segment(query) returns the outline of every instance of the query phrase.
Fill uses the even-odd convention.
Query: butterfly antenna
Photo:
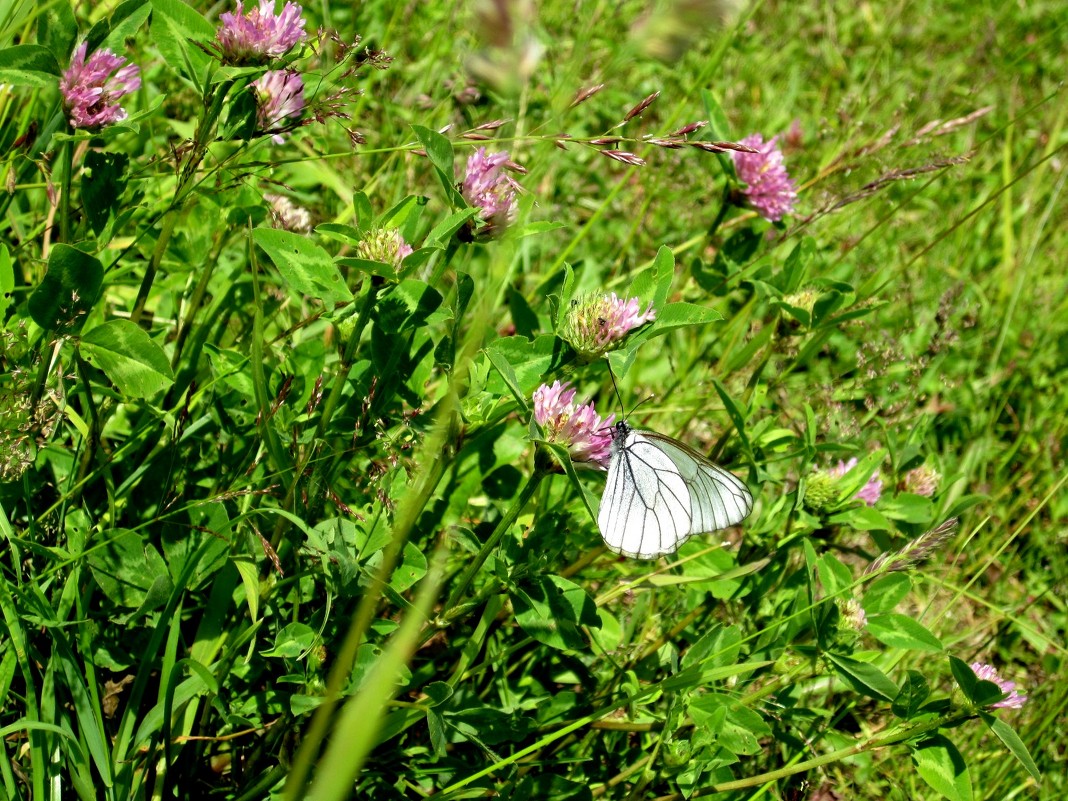
[[[621,410],[621,417],[626,417],[626,413],[625,410],[611,366],[606,358],[606,362],[615,394]]]

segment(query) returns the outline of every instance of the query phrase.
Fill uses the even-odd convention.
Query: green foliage
[[[164,798],[766,798],[953,799],[1064,796],[1065,562],[1068,307],[1063,280],[1063,3],[912,6],[890,15],[857,4],[751,5],[714,22],[685,3],[489,4],[306,4],[308,42],[266,58],[227,55],[216,33],[222,6],[162,0],[80,5],[63,0],[0,13],[0,532],[0,798]],[[595,523],[605,464],[572,440],[605,437],[609,413],[678,438],[745,480],[757,502],[742,525],[697,536],[657,562],[616,557],[604,548]],[[127,118],[96,130],[73,130],[58,83],[79,43],[109,48],[141,68],[142,88],[120,98]],[[799,191],[795,211],[772,224],[746,193],[729,146],[754,131],[776,140]],[[265,124],[257,82],[269,68],[303,75],[303,114]],[[655,316],[599,345],[575,339],[617,321],[576,317],[610,292]],[[535,392],[559,380],[577,391],[568,417],[547,417]],[[477,148],[508,155],[497,182],[463,179]],[[1014,680],[1028,703],[1009,709],[1002,681]],[[996,666],[1000,682],[979,679],[974,662]],[[593,431],[572,433],[588,402]],[[972,18],[991,34],[977,49]]]

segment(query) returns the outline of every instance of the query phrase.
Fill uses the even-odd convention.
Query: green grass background
[[[76,483],[87,411],[75,380],[54,376],[73,400],[30,472],[3,487],[3,655],[4,792],[23,797],[54,782],[89,797],[298,797],[303,770],[315,777],[317,797],[673,798],[686,767],[713,753],[701,730],[757,743],[734,767],[709,762],[691,790],[764,774],[768,781],[725,792],[728,799],[939,799],[900,744],[791,773],[790,766],[877,736],[893,723],[888,706],[844,685],[819,658],[809,576],[802,539],[859,572],[876,553],[897,548],[925,527],[906,519],[893,534],[812,519],[798,504],[798,482],[836,460],[886,447],[881,470],[889,497],[903,466],[920,457],[944,476],[929,521],[963,508],[959,533],[915,571],[897,611],[921,621],[956,657],[993,662],[1031,697],[1023,710],[1003,710],[1043,774],[1037,782],[984,725],[972,722],[946,732],[969,766],[972,798],[1063,798],[1065,787],[1066,440],[1068,340],[1065,59],[1068,13],[1063,3],[757,3],[655,59],[646,46],[671,3],[543,2],[529,30],[544,50],[527,80],[513,74],[522,50],[492,49],[471,3],[351,3],[309,2],[307,17],[391,55],[390,69],[364,71],[349,123],[367,140],[354,150],[337,124],[307,127],[282,147],[256,146],[237,167],[215,146],[203,190],[183,213],[150,302],[149,333],[166,348],[208,252],[219,261],[192,338],[202,355],[187,405],[114,400],[105,439],[110,460]],[[449,210],[411,125],[446,132],[460,165],[479,142],[460,133],[497,119],[507,121],[490,135],[524,167],[520,222],[562,223],[530,237],[464,249],[451,267],[471,274],[475,291],[448,370],[426,358],[399,370],[406,385],[382,402],[358,365],[313,465],[359,518],[344,541],[409,540],[400,552],[345,562],[323,521],[347,517],[335,501],[302,501],[287,438],[308,446],[316,417],[300,413],[318,377],[338,375],[335,335],[314,299],[294,299],[225,213],[282,186],[321,222],[352,222],[352,194],[363,191],[378,214],[409,195],[428,196],[420,236]],[[619,388],[636,421],[711,451],[758,487],[758,510],[741,529],[687,545],[688,566],[618,560],[605,553],[578,493],[564,475],[552,475],[515,504],[533,465],[526,424],[481,351],[515,329],[552,332],[551,304],[569,264],[581,289],[623,291],[667,247],[675,255],[671,297],[715,308],[725,319],[645,344]],[[116,263],[95,321],[128,311],[174,180],[159,155],[191,134],[198,99],[174,78],[143,27],[129,43],[146,73],[139,105],[167,96],[161,111],[114,145],[135,160],[131,222],[100,250]],[[715,155],[642,143],[708,115],[702,92],[715,96],[732,137],[779,134],[800,194],[796,214],[769,237],[751,215],[735,213],[709,238],[722,199],[723,173]],[[574,632],[584,647],[553,649],[516,623],[518,591],[559,575],[585,589],[600,611]],[[804,236],[813,238],[806,286],[841,287],[856,318],[812,333],[789,324],[768,287]],[[15,186],[3,220],[4,241],[25,267],[17,302],[39,281],[46,182],[9,149],[5,166]],[[855,648],[896,679],[918,670],[944,698],[953,687],[945,655],[883,645],[864,635]],[[140,542],[151,542],[174,575],[189,565],[189,592],[123,596],[123,570],[137,570]],[[755,225],[762,235],[757,251],[722,288],[700,283],[726,237]],[[0,102],[8,145],[55,96],[9,92]],[[619,133],[647,165],[632,169],[581,144],[555,145],[560,133],[579,139]],[[333,666],[356,660],[340,717],[313,719]],[[733,624],[746,635],[747,658],[776,663],[775,673],[734,672],[720,633]],[[29,40],[41,11],[19,3],[1,19],[5,46]],[[460,577],[496,525],[506,537],[465,594]],[[604,413],[616,408],[606,374],[591,367],[576,378]],[[671,685],[699,645],[723,673]],[[264,427],[262,420],[285,375],[294,375],[294,400]],[[698,700],[718,692],[746,709],[726,724]],[[717,385],[743,408],[752,448],[742,447]],[[409,344],[440,343],[449,321],[432,317]],[[116,8],[96,3],[75,10],[82,31]],[[135,676],[116,714],[105,712],[108,689]],[[458,292],[451,273],[427,278],[452,305]],[[641,116],[616,129],[627,110],[655,91],[661,95]],[[716,583],[708,577],[769,558],[772,565]],[[480,56],[499,82],[469,80],[469,65]],[[385,589],[374,576],[393,557],[402,566]],[[277,572],[261,545],[283,543]],[[575,93],[600,83],[605,88],[575,107]],[[601,478],[582,474],[580,483],[596,496]],[[23,312],[13,306],[4,325],[13,333]],[[130,529],[139,545],[113,548]]]

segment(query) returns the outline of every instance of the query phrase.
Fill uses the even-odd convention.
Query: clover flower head
[[[630,331],[656,318],[652,303],[642,312],[639,298],[620,298],[614,292],[610,294],[599,294],[573,300],[565,316],[561,334],[572,346],[583,361],[589,362],[618,346]]]
[[[124,96],[137,90],[141,85],[140,69],[135,65],[126,63],[126,59],[107,49],[99,49],[86,59],[87,43],[83,42],[73,53],[69,66],[60,79],[60,89],[70,125],[74,128],[94,130],[126,119],[127,113],[118,101]]]
[[[382,228],[367,233],[365,237],[357,247],[357,253],[360,258],[390,265],[396,268],[400,267],[402,261],[413,252],[413,248],[405,241],[398,230]]]
[[[905,491],[928,497],[933,496],[937,490],[942,477],[936,470],[925,465],[907,471],[902,480],[902,487]]]
[[[514,221],[516,213],[515,201],[518,184],[503,169],[510,159],[509,153],[505,151],[490,154],[482,147],[468,158],[465,177],[462,182],[461,194],[470,206],[478,208],[482,219],[487,225],[478,233],[486,237],[494,236]]]
[[[882,483],[876,472],[854,496],[855,500],[859,500],[870,506],[874,506],[881,497]],[[831,468],[826,472],[834,478],[840,478],[850,471],[859,462],[855,457],[846,462],[840,460],[836,466]]]
[[[984,663],[974,662],[969,666],[979,679],[992,682],[997,685],[1002,692],[1008,694],[1005,698],[995,703],[989,704],[990,708],[1020,708],[1027,702],[1027,696],[1020,695],[1016,690],[1016,682],[1002,679],[995,668]]]
[[[271,138],[280,145],[284,140],[279,131],[293,126],[299,119],[305,105],[303,80],[298,73],[287,70],[273,70],[267,72],[251,84],[256,94],[257,102],[257,130],[266,133],[274,132]]]
[[[753,134],[741,140],[741,144],[754,148],[757,152],[732,151],[732,156],[738,177],[747,184],[743,192],[746,202],[766,220],[776,222],[792,212],[797,195],[796,185],[790,177],[783,162],[783,154],[776,144],[778,136],[764,143],[761,134]]]
[[[574,401],[576,392],[567,382],[554,381],[552,385],[542,384],[533,394],[534,418],[545,432],[548,441],[567,447],[572,460],[606,470],[611,456],[613,413],[603,420],[596,412],[594,404],[576,405]]]
[[[819,512],[827,509],[837,500],[836,479],[826,471],[817,470],[806,480],[803,502],[804,506],[814,511]]]
[[[863,630],[867,624],[867,617],[865,611],[859,602],[853,598],[846,600],[840,599],[836,601],[843,622],[850,628],[858,632]]]
[[[242,0],[237,0],[234,13],[226,12],[220,15],[221,24],[216,34],[216,41],[224,63],[232,65],[264,64],[272,59],[284,56],[295,46],[306,38],[305,25],[301,6],[292,2],[286,2],[280,14],[275,14],[275,0],[260,0],[259,5],[245,14]]]
[[[268,193],[264,195],[264,199],[270,204],[268,210],[271,221],[273,227],[297,233],[306,233],[311,230],[311,215],[306,209],[295,204],[286,196]]]

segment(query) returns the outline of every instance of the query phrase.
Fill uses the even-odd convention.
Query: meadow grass
[[[1062,3],[669,3],[309,3],[305,38],[258,59],[215,37],[228,5],[159,0],[76,4],[61,1],[0,9],[0,314],[0,530],[4,542],[0,588],[0,798],[433,798],[1056,799],[1065,797],[1065,557],[1068,336],[1064,68],[1068,13]],[[610,438],[578,405],[682,440],[747,482],[756,504],[742,524],[697,536],[657,561],[617,556],[604,547],[596,522]],[[114,100],[114,119],[88,129],[61,79],[83,39],[137,64],[141,84]],[[754,132],[776,141],[798,193],[790,214],[771,222],[740,180],[735,145]],[[655,315],[594,346],[580,334],[622,319],[601,297],[611,291]],[[292,117],[261,80],[268,66],[302,75],[304,100]],[[570,382],[576,397],[547,411],[552,382]],[[479,165],[478,150],[508,154],[504,170]]]

